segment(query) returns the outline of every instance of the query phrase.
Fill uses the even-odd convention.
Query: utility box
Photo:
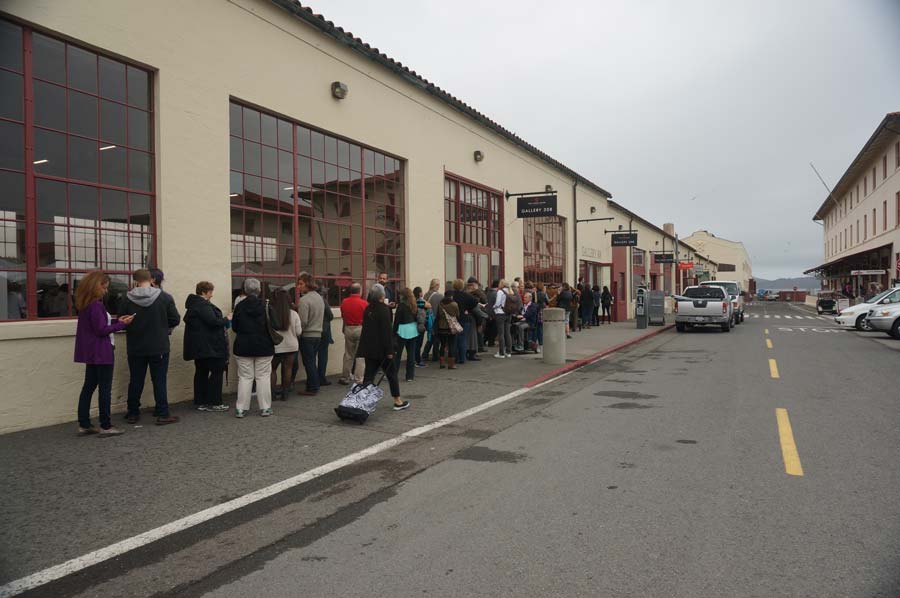
[[[651,290],[649,293],[649,301],[647,305],[647,317],[649,325],[665,325],[665,293],[661,290]]]
[[[649,295],[648,291],[645,287],[638,287],[636,291],[636,304],[635,308],[636,328],[641,329],[647,328],[648,320]]]

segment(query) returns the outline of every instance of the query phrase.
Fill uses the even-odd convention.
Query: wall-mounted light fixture
[[[484,155],[482,151],[478,150],[475,150],[473,154],[473,159],[474,157],[475,162],[480,162],[484,159]]]
[[[621,224],[618,225],[618,230],[622,231],[621,230],[623,229],[623,225]]]
[[[596,213],[596,206],[591,206],[590,209],[590,213],[592,214]]]
[[[345,83],[338,81],[334,81],[331,85],[331,92],[333,97],[340,100],[346,98],[349,91],[348,87]]]
[[[553,188],[552,185],[548,184],[546,185],[545,186],[545,192],[553,192]]]

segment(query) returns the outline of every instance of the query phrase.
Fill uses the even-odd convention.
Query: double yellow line
[[[803,470],[796,444],[793,434],[787,410],[783,408],[776,408],[776,418],[779,434],[781,448],[785,471],[788,475],[799,476],[803,476]],[[768,358],[771,379],[779,379],[780,377],[776,360],[772,358]],[[773,346],[772,340],[768,336],[770,331],[765,328],[766,342],[767,349],[772,350]]]

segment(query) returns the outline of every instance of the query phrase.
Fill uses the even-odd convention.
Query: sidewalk
[[[275,417],[259,418],[255,412],[240,421],[230,413],[199,413],[184,403],[174,406],[173,413],[181,417],[180,424],[156,427],[147,416],[139,426],[126,425],[117,414],[113,421],[127,431],[119,438],[76,437],[76,422],[0,436],[2,486],[0,499],[0,585],[306,471],[405,432],[491,400],[552,374],[561,367],[544,365],[541,355],[523,355],[504,360],[494,359],[489,351],[480,362],[469,362],[454,371],[440,370],[435,362],[417,370],[415,383],[401,383],[402,396],[413,404],[408,411],[392,412],[389,395],[365,426],[341,423],[332,412],[348,388],[334,383],[313,399],[293,396],[286,402],[274,403]],[[587,358],[662,331],[660,326],[637,331],[634,322],[623,322],[575,333],[567,345],[567,366],[574,367]]]

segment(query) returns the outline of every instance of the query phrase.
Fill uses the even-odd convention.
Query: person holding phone
[[[133,315],[122,315],[116,320],[107,312],[103,299],[108,291],[110,277],[102,271],[89,272],[79,283],[75,295],[75,306],[78,313],[78,320],[75,343],[74,362],[85,364],[85,376],[78,403],[78,435],[83,436],[96,434],[103,437],[122,435],[123,431],[111,425],[111,391],[114,366],[114,333],[124,329],[132,323]],[[91,400],[94,392],[99,387],[98,399],[100,430],[91,424],[90,413]]]

